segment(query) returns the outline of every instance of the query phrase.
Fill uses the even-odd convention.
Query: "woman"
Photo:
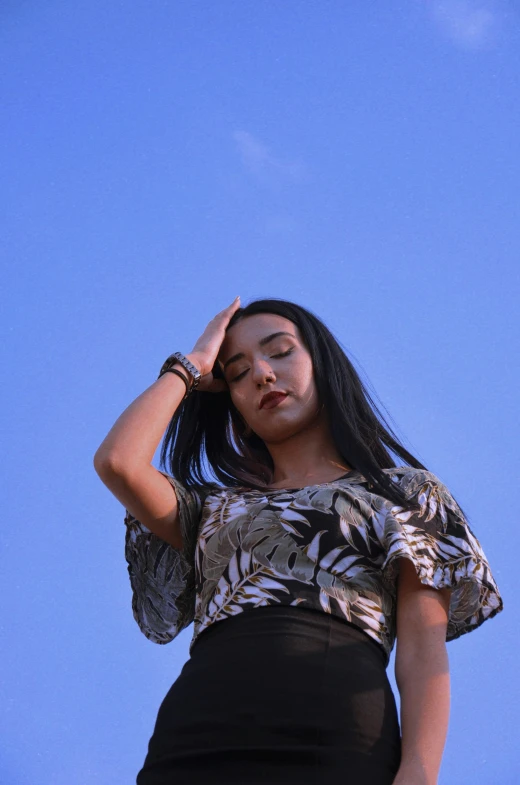
[[[98,449],[93,463],[101,479],[126,508],[126,556],[132,589],[132,610],[142,632],[155,643],[168,643],[194,620],[189,659],[161,704],[137,785],[186,783],[336,785],[434,785],[437,781],[448,724],[450,683],[446,642],[470,631],[502,610],[502,600],[481,546],[460,507],[445,485],[401,445],[375,406],[348,358],[326,326],[307,309],[280,299],[258,300],[241,309],[238,298],[210,321],[190,355],[172,354],[162,366],[159,378],[124,411]],[[400,723],[386,668],[396,639],[396,677],[401,703]],[[156,470],[150,463],[166,429],[160,461],[170,472]],[[206,479],[204,460],[219,483]],[[396,466],[389,450],[407,463]]]

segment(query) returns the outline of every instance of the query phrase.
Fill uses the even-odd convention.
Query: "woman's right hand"
[[[194,391],[213,392],[222,392],[229,389],[227,382],[222,379],[215,378],[212,372],[221,346],[224,340],[226,329],[232,316],[240,307],[240,300],[239,295],[232,304],[213,317],[196,343],[193,349],[187,357],[194,363],[201,373],[201,379]]]

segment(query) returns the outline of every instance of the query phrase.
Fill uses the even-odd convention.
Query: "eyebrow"
[[[296,339],[296,336],[291,333],[284,331],[278,331],[267,336],[261,339],[257,344],[262,347],[279,336],[286,335]],[[237,353],[227,360],[223,367],[224,372],[230,364],[239,360],[245,357],[245,353]]]

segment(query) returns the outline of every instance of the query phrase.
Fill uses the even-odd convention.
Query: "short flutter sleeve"
[[[409,498],[418,501],[421,507],[420,512],[406,510],[389,502],[385,512],[383,534],[386,553],[382,567],[385,583],[395,586],[399,558],[404,557],[411,560],[422,583],[436,589],[452,588],[446,641],[450,641],[476,628],[503,609],[503,602],[483,549],[449,490],[435,475],[425,470],[410,469],[397,474],[398,482]]]
[[[189,489],[165,472],[161,472],[170,482],[177,498],[183,543],[182,550],[176,548],[153,533],[126,509],[125,514],[125,554],[132,591],[132,611],[139,628],[148,639],[159,644],[166,644],[173,640],[194,619],[195,592],[194,556],[204,500],[208,491],[205,487],[197,491]]]

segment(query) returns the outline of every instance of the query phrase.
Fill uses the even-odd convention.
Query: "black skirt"
[[[253,608],[211,625],[200,634],[185,665],[160,706],[145,761],[137,776],[136,785],[292,785],[391,785],[400,763],[401,739],[396,702],[386,671],[384,650],[356,626],[323,612],[288,605]]]

